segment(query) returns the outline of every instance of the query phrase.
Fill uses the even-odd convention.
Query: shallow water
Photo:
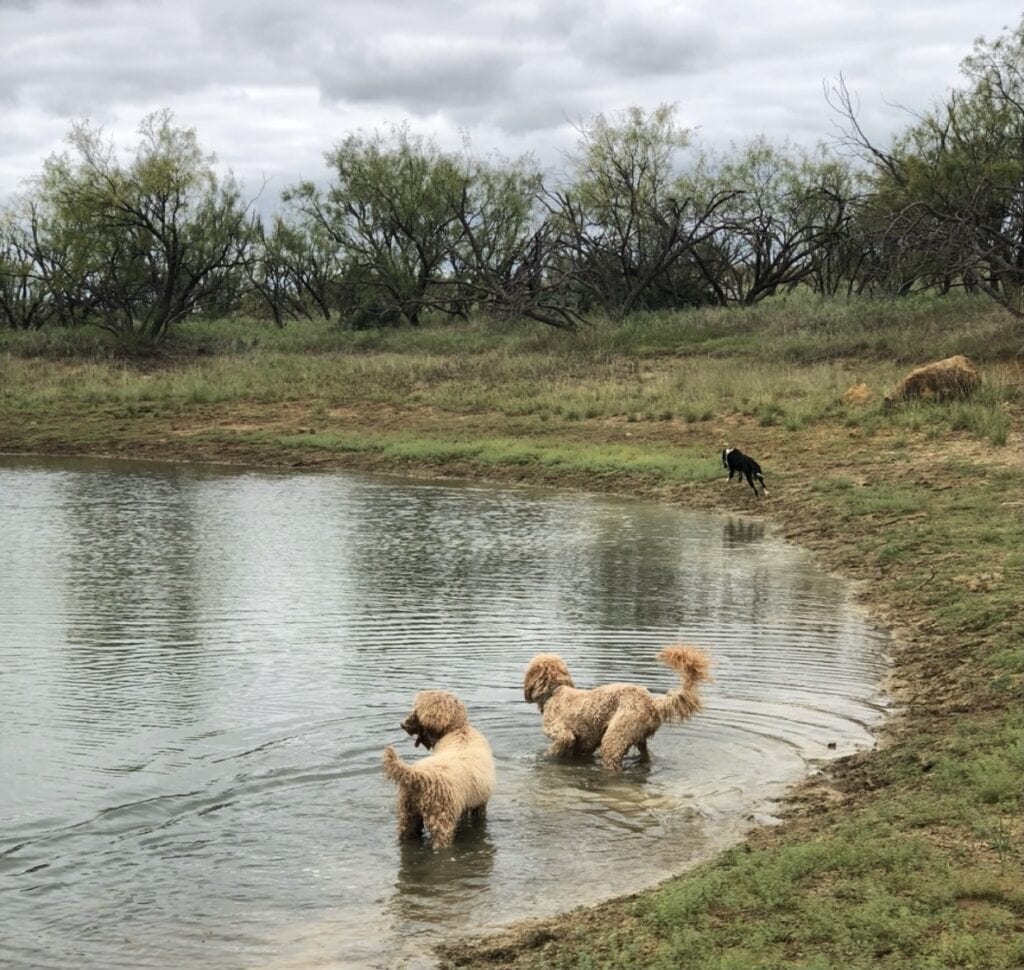
[[[881,717],[884,638],[853,607],[846,584],[813,568],[802,551],[766,536],[757,522],[682,512],[656,504],[539,490],[429,484],[342,474],[300,474],[104,462],[0,459],[0,912],[0,965],[7,967],[250,967],[427,966],[430,943],[645,886],[734,840],[790,783],[821,761],[871,744],[869,729]],[[609,776],[592,760],[548,761],[538,711],[522,702],[521,672],[533,652],[562,653],[580,687],[616,680],[667,691],[676,678],[653,660],[660,647],[680,639],[707,646],[717,662],[704,713],[685,725],[664,727],[652,740],[653,763]],[[381,750],[392,742],[407,759],[421,756],[397,726],[417,689],[455,689],[494,748],[500,782],[486,820],[442,853],[394,838],[394,792],[380,774]]]

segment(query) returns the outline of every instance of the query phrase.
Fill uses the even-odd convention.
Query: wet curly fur
[[[587,690],[576,688],[564,660],[554,654],[539,654],[530,661],[524,676],[524,699],[537,704],[543,715],[543,731],[552,741],[549,754],[590,754],[600,748],[603,766],[612,770],[621,770],[624,757],[635,745],[643,763],[650,760],[647,742],[663,723],[686,720],[703,709],[697,685],[710,679],[710,657],[695,646],[677,645],[664,648],[656,658],[680,674],[681,688],[655,698],[645,687],[624,683],[614,683]]]
[[[403,763],[391,745],[384,750],[383,763],[386,776],[398,785],[398,829],[401,838],[420,837],[425,827],[435,847],[450,846],[460,821],[469,813],[482,817],[495,785],[495,769],[490,747],[483,735],[469,724],[466,706],[453,693],[437,690],[425,690],[416,695],[411,713],[401,722],[401,727],[414,738],[417,747],[421,744],[431,750],[431,755],[415,763]]]

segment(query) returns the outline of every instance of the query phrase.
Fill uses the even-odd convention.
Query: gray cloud
[[[572,33],[573,46],[581,52],[587,66],[633,77],[659,74],[687,76],[713,65],[721,55],[719,28],[712,22],[677,3],[663,8],[656,7],[613,10],[603,17],[584,20]]]
[[[121,144],[131,143],[139,118],[155,108],[170,107],[181,123],[196,126],[204,145],[246,176],[282,181],[323,171],[322,152],[352,130],[404,121],[454,147],[468,131],[477,150],[530,151],[553,161],[576,141],[570,121],[636,104],[649,108],[664,102],[678,103],[680,124],[698,129],[701,141],[722,145],[761,133],[808,143],[829,136],[832,118],[820,85],[842,72],[863,100],[865,122],[884,138],[907,120],[886,101],[920,107],[945,93],[977,34],[997,35],[1010,19],[996,0],[908,0],[897,5],[888,0],[792,0],[782,17],[755,0],[450,0],[442,3],[420,0],[22,0],[0,0],[0,96],[5,126],[18,137],[0,140],[0,198],[59,144],[72,118],[89,117],[107,127]]]
[[[510,97],[519,59],[515,51],[500,48],[480,49],[436,43],[412,44],[396,40],[369,49],[359,44],[348,45],[337,52],[337,56],[317,70],[316,77],[323,95],[328,100],[400,105],[414,114],[426,114],[446,109],[458,114],[462,108],[488,103],[500,103]]]

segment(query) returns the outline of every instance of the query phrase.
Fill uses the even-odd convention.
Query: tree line
[[[80,122],[71,127],[66,151],[48,158],[23,194],[0,213],[0,328],[98,325],[128,342],[156,342],[184,318],[245,313],[269,317],[282,327],[292,319],[321,318],[353,328],[415,326],[427,316],[528,318],[571,331],[596,314],[619,317],[638,311],[705,305],[747,306],[799,286],[823,295],[900,295],[960,288],[985,294],[1024,320],[1024,21],[994,41],[979,40],[961,66],[964,84],[911,120],[889,145],[875,144],[861,127],[856,97],[841,79],[825,88],[840,132],[831,145],[808,150],[758,137],[725,153],[700,149],[669,105],[596,116],[578,126],[579,141],[558,178],[544,177],[535,161],[447,151],[405,127],[349,135],[326,154],[331,178],[323,185],[305,181],[284,190],[278,215],[261,220],[232,176],[219,176],[193,131],[162,110],[143,119],[133,156],[124,161],[100,130]]]

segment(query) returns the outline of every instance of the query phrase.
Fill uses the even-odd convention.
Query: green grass
[[[886,485],[876,485],[844,491],[841,500],[849,515],[857,516],[886,515],[902,515],[919,511],[925,506],[928,497],[915,489],[893,487]]]
[[[601,320],[573,335],[534,324],[478,320],[409,329],[353,332],[321,321],[301,321],[280,329],[252,320],[188,321],[154,357],[122,360],[112,338],[95,329],[30,333],[0,331],[0,405],[16,413],[40,414],[71,403],[87,408],[114,406],[127,416],[230,404],[300,401],[321,409],[370,404],[404,408],[435,408],[454,414],[499,413],[509,417],[561,422],[613,419],[635,422],[678,420],[693,424],[732,414],[752,418],[761,426],[795,432],[817,422],[839,419],[870,434],[893,429],[936,434],[955,429],[1002,447],[1009,439],[1008,403],[1022,400],[1022,369],[1011,354],[1021,341],[1013,320],[982,300],[827,301],[796,295],[744,310],[697,310],[641,315],[619,322]],[[948,405],[911,404],[886,410],[881,400],[910,364],[945,354],[966,351],[989,363],[985,387],[972,400]],[[868,407],[849,407],[840,400],[845,389],[864,381],[875,398]]]
[[[613,476],[661,482],[703,482],[720,478],[720,471],[712,454],[691,447],[674,449],[670,452],[656,451],[638,446],[594,445],[553,440],[534,439],[528,442],[519,439],[490,436],[454,438],[423,435],[315,432],[281,435],[264,432],[233,432],[227,437],[236,442],[240,440],[305,450],[317,450],[329,453],[372,453],[414,466],[461,463],[497,468],[532,466],[576,475]],[[200,435],[207,440],[224,439],[224,434],[214,431]]]
[[[76,361],[58,364],[41,358],[0,357],[0,405],[12,412],[39,415],[72,405],[83,408],[115,407],[123,414],[167,413],[207,406],[299,401],[325,412],[341,406],[380,405],[403,409],[431,407],[454,415],[498,413],[508,417],[563,422],[611,419],[633,422],[678,420],[699,424],[727,414],[750,417],[763,427],[781,427],[793,432],[822,421],[841,420],[870,434],[887,429],[935,432],[960,430],[999,446],[1007,444],[1010,426],[1007,404],[1021,397],[1013,385],[986,388],[975,400],[948,405],[916,404],[887,409],[879,405],[863,409],[843,404],[840,397],[852,382],[866,380],[880,395],[898,379],[899,369],[890,364],[864,363],[854,375],[834,362],[798,366],[770,361],[740,368],[728,359],[675,358],[641,363],[625,358],[563,358],[550,351],[513,355],[492,351],[461,357],[382,352],[365,355],[312,355],[262,351],[243,355],[194,360],[179,366],[140,369],[117,361]]]
[[[636,314],[622,321],[597,318],[573,334],[527,321],[477,319],[467,322],[430,321],[417,328],[350,331],[339,321],[294,321],[279,329],[268,322],[244,318],[214,320],[193,319],[178,325],[157,352],[157,358],[258,353],[314,354],[327,353],[366,354],[396,352],[407,355],[462,356],[500,352],[517,355],[543,352],[590,357],[604,355],[637,358],[673,356],[724,357],[802,364],[845,358],[901,363],[964,353],[981,361],[1008,358],[1021,353],[1021,332],[1015,321],[983,297],[925,295],[901,299],[823,299],[803,291],[778,297],[751,308],[709,308]],[[0,331],[0,351],[22,356],[116,358],[122,353],[113,337],[95,328],[24,332]]]
[[[1007,409],[1008,403],[1022,399],[1021,384],[1011,380],[1019,375],[1019,369],[1012,363],[996,369],[989,382],[968,400],[947,402],[917,401],[898,404],[890,408],[876,406],[862,413],[857,423],[870,433],[881,428],[906,429],[916,432],[939,433],[947,430],[964,431],[972,436],[1000,447],[1008,442],[1011,425],[1011,419]]]
[[[894,819],[866,812],[818,838],[776,850],[731,849],[698,875],[671,883],[642,899],[634,908],[639,925],[656,933],[656,944],[633,932],[631,940],[611,940],[596,960],[592,954],[565,955],[543,965],[555,968],[602,967],[695,970],[776,970],[780,968],[888,967],[915,970],[972,967],[982,970],[1017,967],[1024,956],[1024,941],[1015,930],[1024,904],[1024,891],[995,872],[952,874],[942,853]]]

